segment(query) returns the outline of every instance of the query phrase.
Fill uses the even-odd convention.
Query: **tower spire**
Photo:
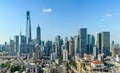
[[[40,46],[41,43],[41,30],[39,26],[39,24],[38,24],[36,36],[37,42]]]

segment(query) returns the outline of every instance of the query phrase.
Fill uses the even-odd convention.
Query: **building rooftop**
[[[98,60],[95,60],[91,62],[94,64],[104,64],[102,62]]]
[[[87,58],[91,58],[91,55],[87,54],[83,57]]]

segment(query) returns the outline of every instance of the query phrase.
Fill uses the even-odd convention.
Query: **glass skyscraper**
[[[87,54],[87,28],[80,28],[79,33],[79,54],[82,58],[86,52]]]
[[[28,10],[26,13],[27,20],[26,23],[26,42],[27,44],[31,42],[31,25],[30,12]]]

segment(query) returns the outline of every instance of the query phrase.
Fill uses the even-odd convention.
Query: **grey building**
[[[97,44],[96,45],[99,50],[99,54],[101,54],[102,41],[102,35],[103,34],[99,33],[97,35]]]
[[[17,36],[14,36],[14,47],[15,53],[18,53],[19,45],[19,36],[15,35]]]
[[[41,30],[38,24],[36,35],[36,39],[38,44],[41,45]]]
[[[95,45],[95,39],[94,35],[92,35],[88,34],[88,37],[87,42],[88,40],[87,47],[87,52],[91,54],[93,54],[93,48]]]
[[[102,44],[101,43],[102,47],[101,52],[104,53],[104,56],[110,56],[110,32],[102,32],[102,42],[101,40]]]
[[[21,44],[20,43],[20,47],[19,56],[22,58],[30,58],[32,56],[33,50],[33,45],[29,44],[23,44],[25,43]]]
[[[86,52],[87,54],[87,28],[80,28],[79,33],[79,54],[82,58]]]
[[[10,39],[10,46],[9,53],[10,55],[14,55],[15,54],[14,47],[14,41]]]
[[[63,41],[60,36],[56,36],[55,41],[55,52],[58,58],[59,57],[63,54],[62,53],[61,46],[63,45]]]
[[[67,50],[69,50],[69,44],[68,37],[65,37],[65,39],[64,43],[66,47]]]
[[[50,56],[50,53],[52,53],[52,41],[48,41],[50,40],[46,41],[45,48],[44,53],[45,51],[45,55]]]

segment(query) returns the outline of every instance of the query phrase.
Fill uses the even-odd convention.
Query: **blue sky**
[[[43,41],[44,40],[54,40],[55,36],[57,35],[61,35],[63,39],[66,36],[70,37],[76,35],[78,32],[78,28],[86,27],[88,29],[88,33],[90,33],[96,35],[96,33],[106,31],[110,31],[111,35],[111,40],[116,40],[114,41],[120,43],[120,4],[120,0],[0,0],[0,43],[4,43],[5,41],[9,41],[10,36],[12,39],[14,35],[18,35],[20,31],[20,27],[22,31],[22,34],[25,34],[26,22],[26,11],[28,11],[29,10],[31,15],[32,31],[32,38],[35,38],[36,34],[36,28],[38,25],[39,24],[41,28],[41,33]]]

